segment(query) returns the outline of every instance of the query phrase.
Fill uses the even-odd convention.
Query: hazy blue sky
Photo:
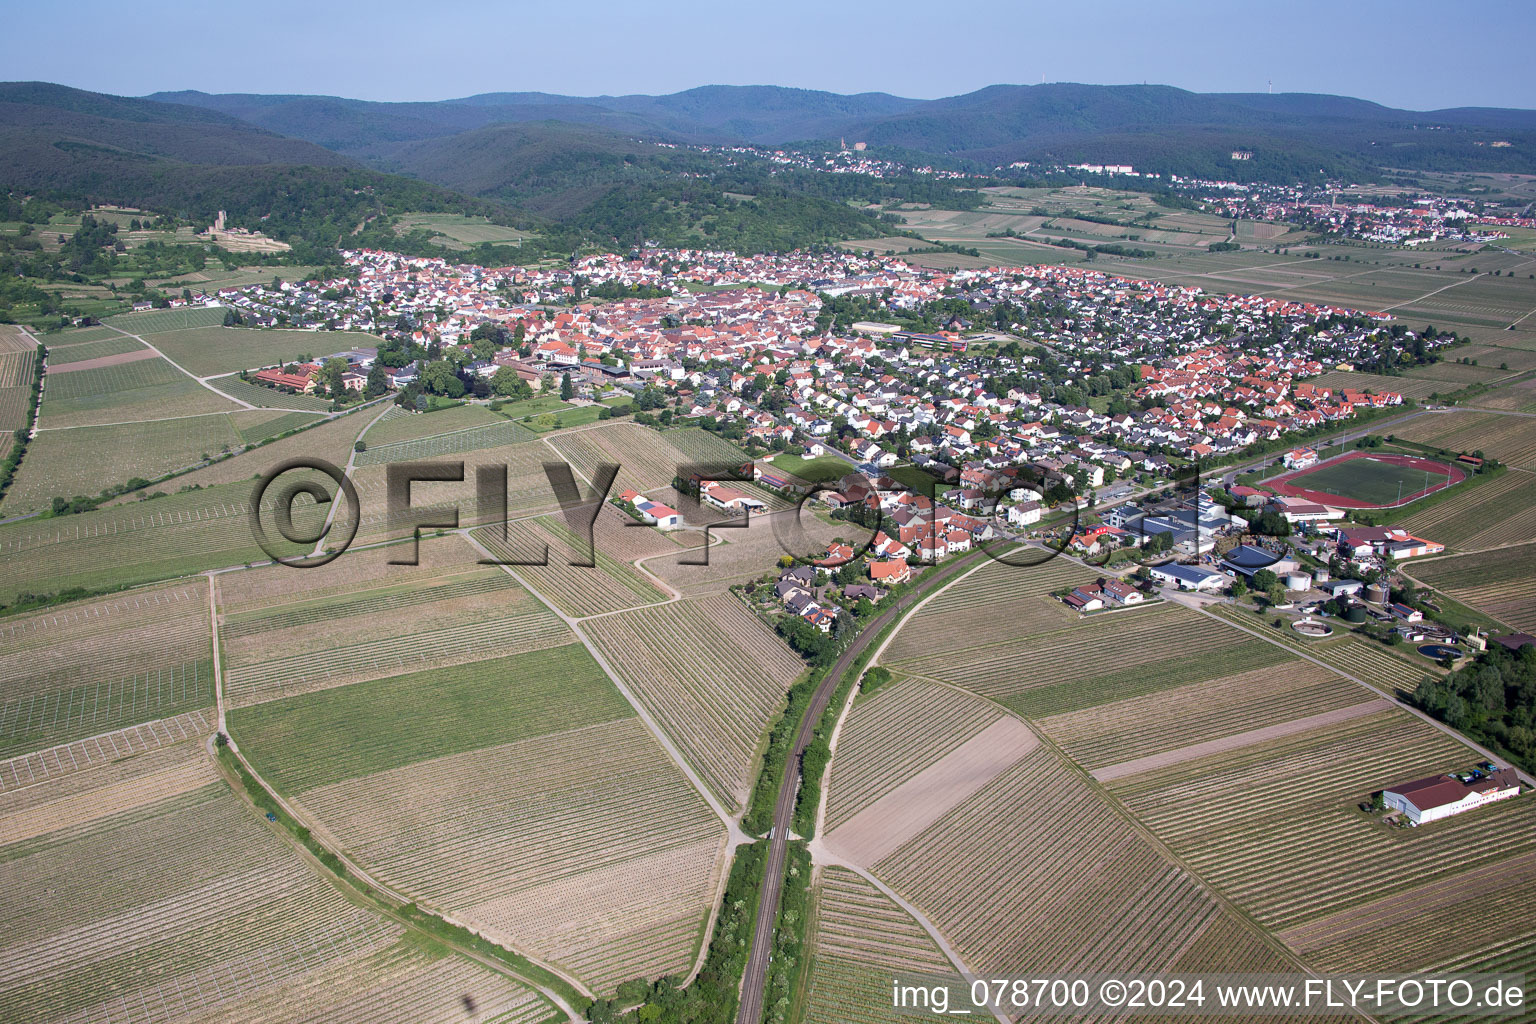
[[[931,99],[1001,82],[1163,83],[1200,91],[1280,91],[1337,92],[1413,109],[1476,105],[1536,108],[1536,78],[1530,60],[1536,17],[1534,0],[1474,0],[1468,5],[1418,0],[1190,1],[885,0],[880,3],[790,0],[754,5],[715,0],[526,3],[275,0],[252,3],[67,2],[51,4],[0,0],[7,41],[0,75],[130,95],[187,88],[213,92],[320,93],[379,100],[440,99],[493,91],[541,91],[581,95],[670,92],[706,84],[772,84],[846,92],[879,91]]]

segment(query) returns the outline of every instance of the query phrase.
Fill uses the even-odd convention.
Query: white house
[[[1028,526],[1039,522],[1041,517],[1041,507],[1038,502],[1030,500],[1018,503],[1009,507],[1006,514],[1008,523],[1013,526]]]

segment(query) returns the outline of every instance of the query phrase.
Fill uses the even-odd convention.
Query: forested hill
[[[511,214],[500,206],[464,196],[420,180],[381,173],[314,144],[259,129],[217,112],[145,100],[109,96],[40,83],[0,83],[0,187],[12,195],[32,194],[90,203],[122,204],[151,210],[200,225],[211,222],[221,208],[234,224],[254,228],[295,245],[298,257],[317,261],[362,225],[389,214],[411,211]]]
[[[1128,163],[1149,171],[1288,181],[1318,175],[1366,176],[1384,167],[1430,170],[1492,170],[1536,172],[1536,112],[1488,108],[1406,111],[1348,97],[1311,94],[1202,94],[1159,85],[1098,86],[1060,83],[1033,86],[999,85],[929,102],[876,93],[850,95],[768,86],[709,86],[664,96],[570,97],[541,93],[495,93],[433,103],[376,103],[332,97],[165,94],[156,97],[220,112],[381,165],[410,170],[423,140],[440,140],[439,151],[484,144],[487,126],[551,121],[597,129],[645,141],[754,143],[865,141],[878,149],[949,157],[988,167],[1017,160]],[[1253,159],[1234,167],[1233,149],[1253,152]]]

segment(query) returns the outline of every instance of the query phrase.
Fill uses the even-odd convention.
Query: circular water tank
[[[1280,574],[1278,578],[1287,590],[1294,591],[1305,591],[1311,588],[1312,578],[1307,572],[1291,571]]]
[[[1313,571],[1313,576],[1316,582],[1320,583],[1329,581],[1331,577],[1329,569],[1325,568],[1318,568]]]
[[[1378,584],[1372,584],[1365,587],[1363,593],[1363,597],[1365,601],[1378,604],[1385,603],[1388,595],[1386,588]]]
[[[1367,617],[1367,612],[1364,606],[1359,604],[1353,604],[1346,609],[1343,616],[1346,621],[1352,623],[1362,623],[1366,621]]]

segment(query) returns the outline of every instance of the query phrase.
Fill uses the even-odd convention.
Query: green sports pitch
[[[1289,474],[1274,483],[1279,492],[1346,507],[1388,507],[1402,504],[1462,479],[1463,473],[1440,462],[1398,455],[1375,455],[1357,452],[1320,465],[1316,468]]]

